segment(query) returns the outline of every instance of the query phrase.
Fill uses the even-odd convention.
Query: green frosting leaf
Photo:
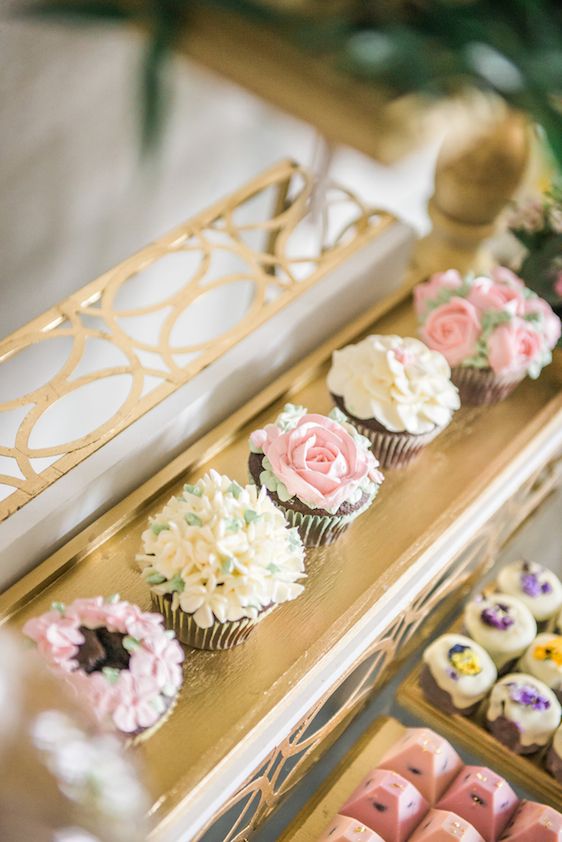
[[[151,585],[158,585],[166,581],[166,577],[161,574],[157,572],[154,572],[146,577],[146,582]]]
[[[235,499],[239,499],[240,495],[242,491],[242,487],[237,483],[233,481],[228,488],[227,491],[231,493],[235,498]]]
[[[128,635],[123,638],[122,643],[123,646],[127,651],[132,652],[136,651],[141,645],[139,640],[131,636]]]
[[[234,560],[231,558],[227,558],[222,562],[221,567],[223,573],[228,574],[232,572],[234,568]]]
[[[188,493],[200,497],[202,496],[202,491],[200,487],[196,485],[190,484],[184,484],[184,493]]]
[[[168,581],[167,591],[170,593],[177,592],[182,592],[185,588],[185,584],[183,580],[180,575],[177,575]]]
[[[63,615],[65,611],[65,604],[59,601],[55,601],[51,603],[51,609],[56,611]]]
[[[280,570],[279,566],[273,563],[270,563],[267,567],[268,571],[270,571],[273,575],[277,574]]]
[[[118,593],[114,593],[107,598],[106,601],[109,604],[115,604],[119,601],[120,597]]]
[[[246,509],[244,513],[244,518],[247,524],[249,524],[257,520],[261,517],[258,513],[250,509]]]
[[[169,530],[169,525],[167,524],[159,523],[156,522],[152,523],[150,528],[155,535],[159,535],[161,531]]]
[[[118,681],[120,672],[117,668],[109,667],[105,666],[102,670],[102,673],[108,682],[113,685]]]
[[[233,518],[227,521],[226,530],[230,532],[236,532],[240,530],[244,525],[243,521],[238,518]]]
[[[185,520],[190,526],[203,527],[203,522],[199,516],[192,512],[188,512],[185,516]]]

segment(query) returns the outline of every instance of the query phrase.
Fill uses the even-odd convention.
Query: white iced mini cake
[[[537,632],[536,621],[528,608],[518,598],[502,593],[497,593],[490,596],[479,595],[465,605],[464,622],[468,634],[488,652],[499,671],[508,667],[510,663],[522,655],[535,637]]]
[[[545,622],[554,616],[562,606],[562,584],[556,574],[550,570],[536,563],[519,560],[503,567],[498,575],[497,581],[499,591],[514,596],[523,602],[531,612],[537,622]]]

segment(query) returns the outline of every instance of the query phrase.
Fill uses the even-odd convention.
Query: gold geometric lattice
[[[4,519],[165,398],[391,224],[392,215],[370,209],[347,190],[331,185],[315,188],[314,178],[298,165],[285,160],[228,197],[137,253],[41,316],[0,342],[0,489],[0,520]]]

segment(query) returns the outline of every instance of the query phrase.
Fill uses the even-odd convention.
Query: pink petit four
[[[386,842],[404,842],[427,812],[428,803],[418,790],[410,782],[400,775],[392,771],[377,769],[369,775],[355,791],[340,810],[341,814],[356,819],[381,835]]]
[[[477,830],[464,819],[454,813],[441,810],[433,809],[422,821],[414,833],[410,838],[409,842],[454,842],[460,839],[464,842],[485,842]]]
[[[355,819],[340,815],[336,815],[326,831],[317,842],[384,842],[381,836]]]
[[[486,842],[496,842],[513,814],[520,801],[508,783],[493,771],[485,767],[466,766],[454,781],[437,804],[438,809],[452,811],[470,823],[484,838]]]
[[[390,770],[398,773],[411,782],[430,804],[434,804],[461,770],[463,766],[461,759],[455,750],[444,738],[427,728],[408,728],[404,735],[384,756],[379,764],[379,768]]]
[[[506,828],[500,839],[512,842],[562,842],[562,815],[552,807],[534,802],[524,801],[519,808]]]

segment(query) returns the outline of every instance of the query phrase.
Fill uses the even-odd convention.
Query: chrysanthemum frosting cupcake
[[[514,596],[527,606],[538,623],[544,623],[553,617],[562,607],[562,585],[558,577],[550,570],[536,563],[524,561],[517,561],[502,568],[497,577],[498,589],[502,592]]]
[[[505,267],[495,267],[488,276],[462,276],[454,269],[432,276],[428,282],[418,285],[414,291],[415,308],[421,325],[420,337],[429,347],[442,353],[452,367],[452,380],[460,389],[461,402],[482,405],[491,404],[506,398],[526,375],[537,379],[543,367],[551,361],[551,352],[560,337],[560,321],[548,303],[525,286],[522,280]]]
[[[114,596],[106,600],[100,597],[78,599],[68,605],[55,601],[51,610],[25,624],[22,631],[37,644],[38,650],[52,670],[66,679],[82,696],[102,723],[110,723],[119,731],[136,738],[147,737],[171,710],[183,679],[181,665],[183,652],[173,633],[162,628],[162,615],[143,612],[136,606]]]
[[[548,633],[538,635],[528,648],[520,662],[520,667],[522,671],[529,674],[543,682],[554,692],[558,699],[562,702],[562,636]]]
[[[517,754],[530,754],[547,745],[560,724],[561,708],[556,696],[545,684],[532,676],[522,673],[512,673],[501,678],[496,684],[491,692],[486,715],[486,725],[497,739]]]
[[[458,391],[450,379],[451,371],[444,355],[430,349],[419,340],[392,335],[372,335],[357,343],[334,352],[327,384],[335,402],[361,434],[370,439],[373,451],[384,467],[396,467],[406,465],[449,424],[454,411],[460,407]]]
[[[439,637],[428,646],[423,655],[424,667],[421,676],[421,686],[427,698],[440,709],[448,713],[459,713],[467,716],[473,713],[482,699],[487,695],[497,679],[497,670],[488,653],[476,642],[462,635],[456,634],[447,634]]]
[[[265,488],[273,501],[284,513],[290,525],[297,528],[306,547],[332,543],[356,518],[370,507],[384,478],[378,468],[378,461],[371,452],[369,440],[363,436],[350,424],[340,410],[334,409],[330,417],[308,413],[305,407],[287,404],[274,423],[252,433],[249,442],[250,449],[249,468],[251,479],[260,487]]]
[[[243,486],[212,470],[194,484],[185,485],[181,496],[172,497],[161,512],[150,519],[149,526],[142,534],[143,554],[136,556],[143,569],[143,577],[150,587],[154,603],[164,616],[167,626],[174,629],[180,640],[195,648],[216,650],[230,648],[244,641],[258,621],[279,604],[295,599],[304,589],[298,581],[304,577],[304,549],[297,530],[290,528],[282,513],[269,499],[265,488],[260,491],[253,485]]]
[[[464,624],[469,635],[483,647],[490,654],[500,674],[510,669],[514,663],[525,651],[536,635],[536,623],[529,609],[517,598],[500,593],[489,596],[478,595],[466,605],[464,613]]]

